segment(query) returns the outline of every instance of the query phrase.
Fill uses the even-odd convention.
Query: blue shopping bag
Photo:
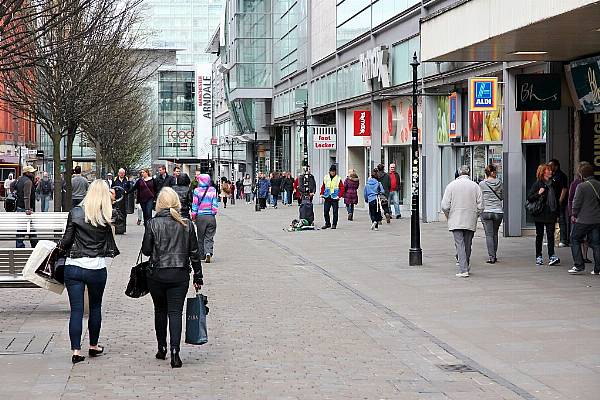
[[[208,342],[206,315],[208,314],[207,297],[198,292],[195,297],[187,298],[186,317],[186,327],[185,344],[202,345]]]

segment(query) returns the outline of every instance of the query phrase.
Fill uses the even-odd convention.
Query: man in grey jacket
[[[75,166],[74,173],[72,177],[72,208],[73,208],[79,205],[85,196],[87,192],[89,184],[86,178],[81,175],[81,166]]]
[[[588,164],[584,164],[579,171],[583,181],[577,187],[573,201],[571,221],[573,224],[571,234],[571,250],[574,262],[574,267],[567,271],[571,274],[582,274],[585,270],[585,265],[581,247],[582,243],[586,237],[588,238],[589,246],[592,247],[594,256],[594,269],[591,274],[596,275],[600,274],[600,182],[594,179],[594,171],[592,166]]]
[[[470,179],[470,168],[467,166],[462,166],[459,171],[459,177],[453,181],[446,187],[442,201],[441,208],[448,220],[448,229],[453,233],[460,269],[456,276],[463,278],[469,277],[470,261],[472,242],[477,225],[477,220],[483,209],[482,193],[480,187]]]

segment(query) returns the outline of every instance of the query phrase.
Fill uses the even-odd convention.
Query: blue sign
[[[470,91],[470,111],[491,111],[495,110],[497,105],[496,102],[497,98],[496,94],[497,88],[497,78],[493,77],[491,78],[471,78],[469,87]]]

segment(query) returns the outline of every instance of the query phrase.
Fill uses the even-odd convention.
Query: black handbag
[[[10,193],[6,196],[4,205],[6,213],[7,212],[15,212],[17,208],[16,204],[17,202],[16,196],[12,193]]]
[[[66,258],[66,254],[63,250],[56,247],[52,251],[45,261],[39,266],[35,272],[46,279],[54,281],[64,285],[64,269]]]
[[[130,276],[128,284],[125,293],[128,297],[135,298],[139,298],[144,296],[149,293],[149,289],[148,284],[146,273],[150,264],[149,260],[142,262],[142,254],[140,249],[136,265],[131,268]]]
[[[541,196],[536,199],[537,200],[531,201],[527,201],[525,204],[525,208],[527,212],[529,212],[532,216],[536,216],[541,215],[543,211],[545,206],[545,196]]]

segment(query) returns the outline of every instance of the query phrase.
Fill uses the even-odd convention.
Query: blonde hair
[[[86,223],[90,223],[94,227],[110,225],[112,217],[112,200],[108,185],[104,180],[96,179],[91,184],[86,195],[81,204],[84,211],[85,219]]]
[[[172,188],[168,187],[164,187],[160,192],[157,199],[156,206],[156,213],[164,209],[169,209],[171,217],[183,226],[187,226],[186,222],[184,221],[179,212],[181,207],[181,203],[178,195]]]

